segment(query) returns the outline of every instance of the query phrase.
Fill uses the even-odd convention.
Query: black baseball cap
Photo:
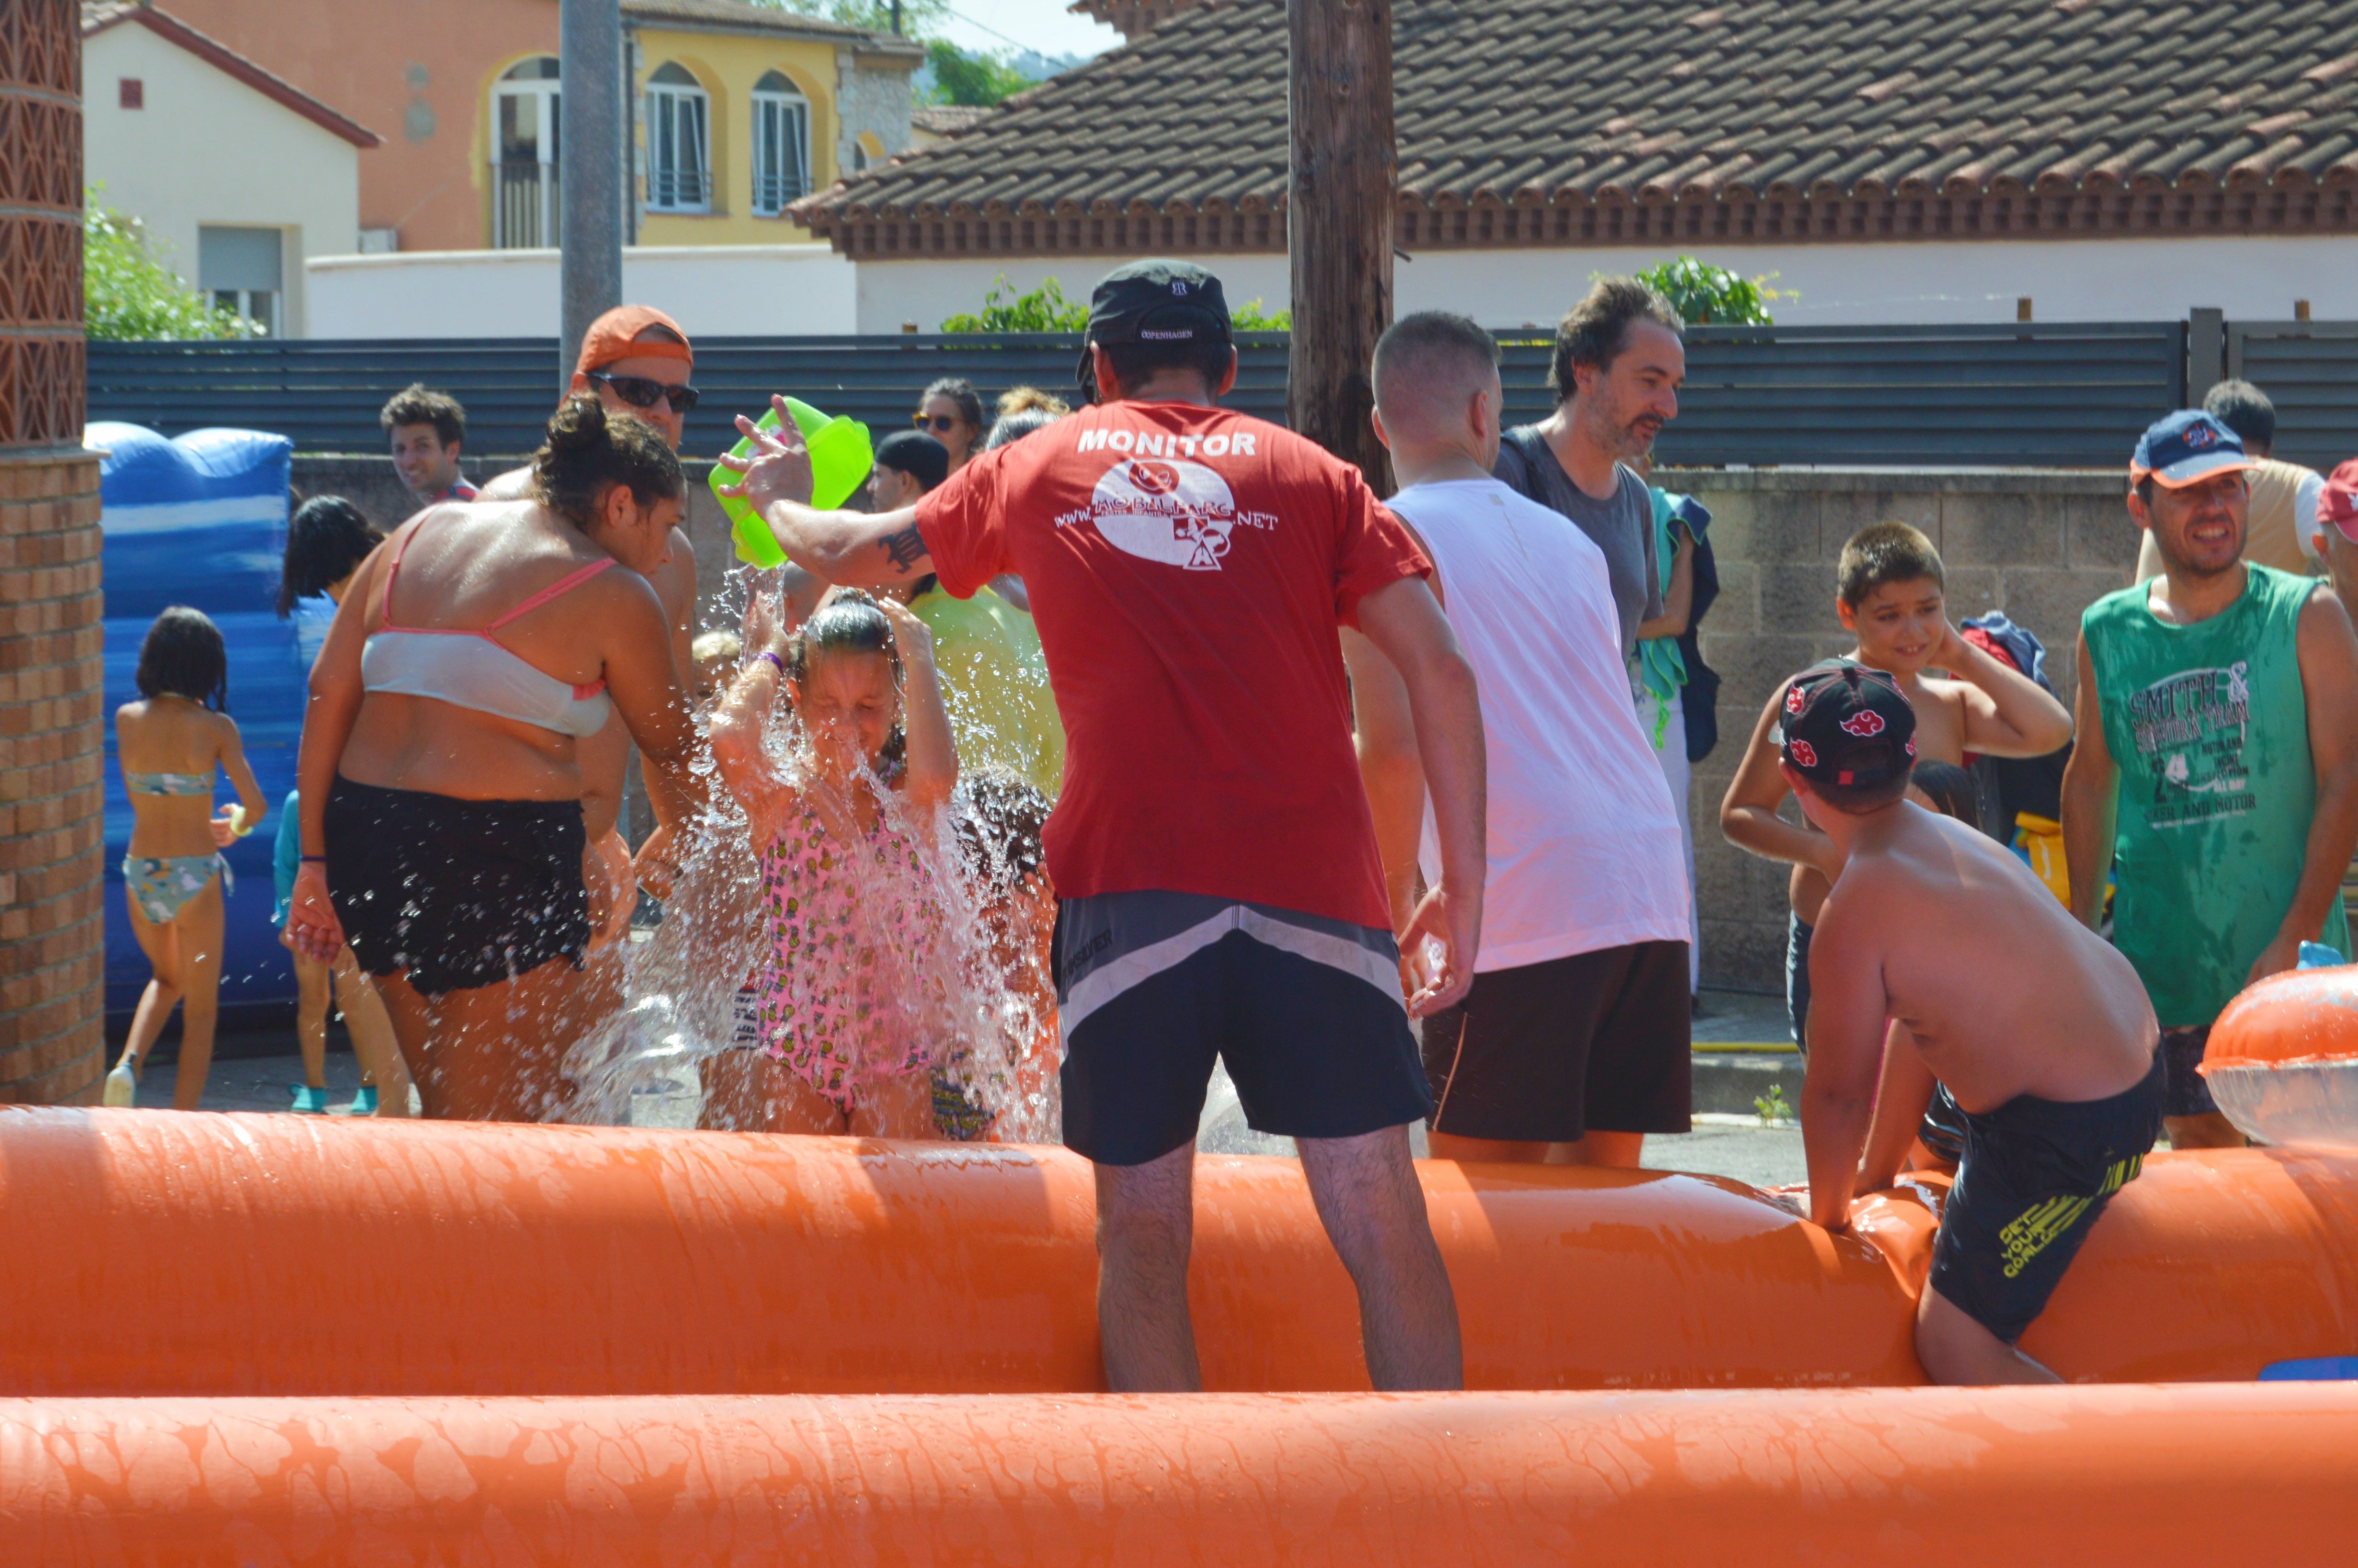
[[[949,471],[949,458],[945,445],[933,435],[912,429],[892,433],[876,445],[873,461],[878,466],[888,467],[916,478],[927,492],[945,482]]]
[[[1227,344],[1232,341],[1231,320],[1220,280],[1198,265],[1173,259],[1154,258],[1130,263],[1106,275],[1093,290],[1087,329],[1087,341],[1103,346],[1141,342],[1205,341]],[[1096,398],[1093,362],[1086,342],[1076,368],[1079,384]]]
[[[1914,764],[1916,718],[1910,702],[1889,674],[1844,659],[1817,666],[1793,678],[1786,689],[1776,735],[1784,760],[1812,782],[1840,787],[1871,786],[1908,773]]]

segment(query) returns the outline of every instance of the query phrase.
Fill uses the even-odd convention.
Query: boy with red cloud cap
[[[586,332],[567,395],[592,391],[609,413],[634,416],[655,427],[676,452],[683,437],[685,416],[699,399],[692,384],[693,349],[684,330],[669,315],[648,306],[622,306],[599,316]],[[631,745],[618,718],[577,748],[584,790],[582,801],[590,846],[584,864],[595,928],[593,947],[611,944],[624,935],[642,877],[658,896],[667,890],[673,812],[659,791],[649,792],[658,827],[641,849],[637,865],[617,823]],[[694,666],[691,645],[698,582],[693,549],[683,528],[672,529],[669,555],[649,578],[674,631],[674,656],[686,690]],[[483,501],[520,499],[531,493],[530,466],[496,476],[481,490]]]
[[[2331,587],[2244,560],[2250,457],[2234,430],[2204,412],[2184,409],[2154,424],[2139,442],[2131,465],[2127,510],[2161,555],[2161,575],[2100,599],[2084,612],[2078,655],[2077,747],[2063,777],[2061,822],[2074,913],[2092,929],[2098,925],[2108,872],[2116,884],[2112,938],[2143,979],[2162,1029],[2166,1117],[2172,1147],[2240,1146],[2244,1139],[2220,1111],[2197,1071],[2215,1017],[2245,985],[2295,967],[2303,940],[2351,951],[2340,886],[2358,835],[2358,716],[2348,697],[2358,683],[2358,639]]]
[[[1811,1050],[1801,1104],[1811,1217],[1832,1232],[1846,1229],[1853,1194],[1889,1186],[1934,1089],[1944,1084],[1964,1114],[1964,1149],[1917,1314],[1916,1350],[1935,1383],[2054,1382],[2056,1375],[2014,1347],[2044,1306],[2109,1197],[2136,1174],[2159,1128],[2161,1084],[2154,1016],[2136,972],[2118,952],[2072,919],[2022,861],[1973,827],[1905,799],[1915,756],[1916,712],[1889,675],[1843,661],[1805,672],[1786,686],[1776,735],[1780,771],[1809,820],[1832,839],[1841,861],[1811,946]]]

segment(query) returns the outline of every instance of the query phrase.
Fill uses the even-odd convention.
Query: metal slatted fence
[[[1659,456],[1677,464],[2117,466],[2143,426],[2184,401],[2185,324],[2164,322],[1890,328],[1701,328],[1691,330],[1681,417],[1663,433]],[[484,456],[531,451],[554,401],[554,341],[299,341],[89,345],[90,417],[136,422],[172,435],[211,425],[282,432],[304,451],[382,450],[376,413],[388,396],[415,380],[450,393],[468,407],[471,452]],[[940,376],[965,376],[989,401],[1011,385],[1034,384],[1072,399],[1079,338],[1063,333],[707,340],[698,346],[695,378],[704,399],[689,417],[685,450],[709,454],[733,441],[732,416],[761,411],[773,390],[867,422],[877,434],[906,427],[925,386]],[[1228,405],[1274,421],[1284,417],[1286,336],[1256,332],[1240,338],[1240,377]],[[1528,422],[1549,410],[1547,342],[1509,341],[1503,357],[1509,418]]]
[[[2277,427],[2274,456],[2326,471],[2358,454],[2358,322],[2233,322],[2228,329],[2228,374],[2253,382],[2267,393],[2277,411]]]

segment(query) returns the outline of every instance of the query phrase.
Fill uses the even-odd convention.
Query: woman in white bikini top
[[[297,946],[328,957],[346,940],[384,994],[427,1116],[482,1119],[537,1119],[556,1109],[562,1052],[620,1000],[609,965],[582,969],[588,933],[579,745],[618,710],[646,762],[648,784],[691,814],[707,791],[689,762],[700,747],[663,608],[645,578],[665,559],[685,492],[676,458],[651,427],[577,396],[560,408],[535,465],[535,497],[530,502],[433,507],[395,534],[357,574],[314,667],[299,770],[302,856],[289,922]]]

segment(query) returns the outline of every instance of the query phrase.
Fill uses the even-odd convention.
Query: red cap
[[[622,306],[603,314],[595,320],[585,334],[576,371],[587,374],[624,359],[638,357],[669,358],[692,362],[693,353],[687,334],[672,318],[661,311],[647,306]],[[642,341],[639,335],[653,326],[675,335],[677,342],[660,338]]]
[[[2316,522],[2337,529],[2353,543],[2358,543],[2358,458],[2340,464],[2327,480],[2318,501]]]

